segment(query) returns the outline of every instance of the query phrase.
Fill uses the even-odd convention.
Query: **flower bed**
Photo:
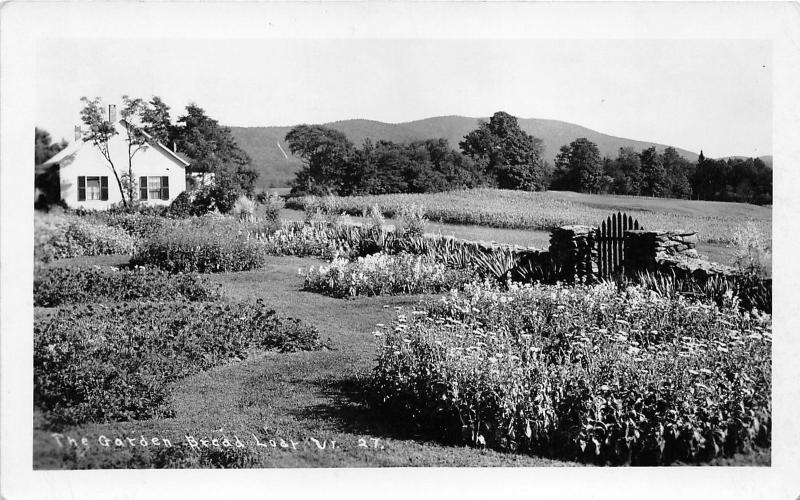
[[[42,214],[36,213],[34,220],[34,256],[36,260],[47,262],[56,259],[85,256],[90,256],[114,254],[130,254],[134,250],[136,239],[120,228],[112,227],[98,221],[74,215],[56,214]]]
[[[281,318],[260,301],[254,304],[198,303],[142,303],[80,306],[60,309],[53,315],[34,323],[34,405],[44,411],[47,419],[54,424],[71,424],[153,418],[171,415],[167,384],[229,361],[246,358],[250,349],[271,349],[283,352],[320,348],[318,331],[313,327],[292,319]]]
[[[505,292],[489,286],[469,285],[463,293],[455,292],[409,317],[401,316],[392,331],[375,333],[383,340],[372,383],[373,403],[400,425],[406,425],[448,441],[602,463],[660,464],[678,461],[703,461],[771,444],[771,317],[740,312],[734,300],[722,307],[689,301],[682,297],[666,298],[638,287],[619,292],[612,286],[564,288],[557,286],[512,286]]]
[[[34,280],[34,305],[40,307],[54,307],[59,305],[95,302],[148,301],[205,301],[214,300],[220,296],[219,285],[213,286],[196,274],[173,275],[160,270],[139,268],[134,270],[93,267],[60,267],[38,270]]]
[[[274,229],[271,223],[264,221],[257,223],[242,222],[231,217],[217,216],[204,216],[171,222],[140,245],[131,261],[132,264],[156,267],[171,272],[232,272],[254,269],[262,267],[266,253],[259,240]]]
[[[435,293],[462,285],[467,279],[464,273],[447,268],[442,264],[427,258],[405,254],[391,255],[380,253],[361,257],[352,262],[342,258],[337,258],[329,265],[310,268],[305,275],[304,289],[338,297],[347,297],[401,294]]]

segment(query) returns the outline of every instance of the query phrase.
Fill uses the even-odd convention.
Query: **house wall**
[[[115,177],[111,168],[96,146],[86,142],[75,154],[71,160],[62,161],[60,171],[60,185],[61,197],[69,207],[103,210],[122,201],[122,196]],[[132,161],[134,178],[138,189],[138,180],[140,176],[169,176],[169,200],[148,200],[144,203],[152,205],[169,205],[186,187],[185,168],[168,157],[156,147],[149,146],[136,152]],[[108,176],[108,200],[92,200],[78,201],[78,176]],[[109,145],[111,158],[119,174],[127,173],[128,161],[127,141],[120,135],[115,135]],[[138,199],[139,193],[137,188],[133,196]]]

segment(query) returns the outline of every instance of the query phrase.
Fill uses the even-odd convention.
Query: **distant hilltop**
[[[358,147],[368,138],[374,141],[385,140],[399,143],[432,138],[443,138],[448,140],[452,148],[459,149],[458,144],[467,133],[477,128],[479,120],[489,119],[458,116],[442,116],[395,124],[363,119],[352,119],[322,124],[343,133]],[[264,187],[275,187],[288,186],[301,166],[300,160],[289,153],[289,147],[283,139],[293,126],[272,126],[268,127],[229,127],[240,147],[252,157],[254,167],[260,172],[259,184]],[[556,120],[519,118],[519,124],[523,130],[543,141],[545,158],[552,162],[562,146],[580,137],[587,138],[598,146],[601,156],[616,157],[620,147],[631,147],[638,151],[654,146],[661,152],[668,145],[607,135],[576,124]],[[699,153],[676,148],[680,155],[693,162],[697,160]],[[772,166],[771,156],[761,157],[767,165]]]

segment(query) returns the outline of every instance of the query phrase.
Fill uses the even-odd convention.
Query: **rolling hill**
[[[360,145],[365,138],[401,142],[432,138],[446,138],[454,149],[458,149],[458,144],[466,134],[478,127],[479,118],[456,116],[441,116],[409,122],[394,124],[362,119],[354,119],[327,123],[323,125],[343,132],[355,145]],[[238,143],[251,157],[254,165],[260,173],[259,183],[261,187],[279,187],[288,186],[301,166],[300,160],[290,154],[284,138],[293,126],[249,127],[230,126],[231,131]],[[535,119],[519,119],[520,127],[530,134],[543,140],[546,158],[552,162],[562,146],[580,137],[584,137],[596,143],[602,156],[616,157],[620,147],[632,147],[638,151],[653,146],[662,151],[667,145],[612,136],[574,124],[555,120]],[[691,161],[696,161],[698,153],[676,148],[681,155]]]

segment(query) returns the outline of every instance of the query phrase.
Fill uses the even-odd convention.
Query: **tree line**
[[[631,147],[621,147],[616,158],[601,157],[597,145],[585,138],[579,138],[561,148],[553,165],[544,159],[542,141],[521,130],[516,118],[504,112],[497,112],[486,122],[482,122],[459,143],[460,151],[452,149],[445,139],[429,139],[400,144],[389,141],[366,141],[359,149],[341,132],[319,125],[298,125],[284,137],[292,153],[302,159],[303,167],[297,174],[292,187],[292,194],[345,195],[436,192],[452,189],[482,187],[536,191],[551,189],[593,193],[616,194],[768,204],[772,202],[772,169],[758,158],[708,159],[701,153],[697,162],[690,162],[670,146],[659,153],[654,146],[637,152]]]

